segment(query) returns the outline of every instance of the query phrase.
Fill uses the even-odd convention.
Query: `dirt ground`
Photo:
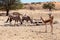
[[[55,10],[51,12],[53,13],[52,14],[54,17],[54,21],[55,21],[59,22],[57,24],[53,24],[53,33],[52,35],[50,31],[52,30],[51,29],[50,25],[47,25],[47,31],[49,32],[45,33],[44,34],[45,29],[45,25],[35,26],[31,26],[21,25],[17,26],[19,25],[10,25],[9,23],[5,23],[5,21],[6,21],[8,17],[6,16],[0,16],[0,40],[60,40],[60,10]],[[43,10],[17,10],[13,11],[10,11],[10,13],[14,12],[18,12],[24,15],[25,14],[29,15],[32,19],[40,19],[41,15],[44,19],[48,19],[48,15],[49,11]],[[11,23],[14,24],[14,21]],[[26,24],[28,24],[27,22]],[[1,10],[1,12],[2,12],[2,11]]]

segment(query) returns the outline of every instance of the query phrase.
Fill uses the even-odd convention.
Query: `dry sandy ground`
[[[55,34],[52,35],[50,31],[51,27],[50,29],[50,25],[48,25],[47,30],[49,32],[45,33],[44,34],[45,29],[45,25],[35,26],[23,26],[25,25],[15,26],[11,25],[11,26],[5,24],[7,23],[3,23],[6,21],[7,17],[5,16],[0,16],[0,40],[60,40],[60,11],[52,11],[53,14],[52,14],[54,17],[54,21],[58,21],[58,23],[53,25],[54,26],[53,33]],[[41,10],[33,10],[35,11],[31,10],[16,10],[19,12],[23,14],[25,14],[25,13],[30,16],[32,17],[30,18],[39,19],[41,15],[45,20],[47,18],[48,20],[48,15],[46,15],[50,12],[46,11],[42,10],[44,11]],[[14,11],[9,11],[12,12]]]

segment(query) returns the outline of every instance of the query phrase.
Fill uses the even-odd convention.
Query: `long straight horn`
[[[45,22],[43,18],[41,16],[41,20],[44,22]]]

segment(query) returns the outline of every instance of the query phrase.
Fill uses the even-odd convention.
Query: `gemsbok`
[[[13,15],[9,15],[7,20],[6,23],[9,21],[11,23],[13,19],[15,22],[15,23],[19,21],[21,24],[22,22],[20,16],[21,14],[17,12],[14,12]],[[19,16],[19,14],[20,14],[20,15]]]

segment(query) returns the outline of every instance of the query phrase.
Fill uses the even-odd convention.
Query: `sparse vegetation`
[[[55,4],[51,2],[50,2],[48,3],[43,4],[42,8],[43,7],[45,9],[49,9],[50,12],[52,9],[55,9]]]
[[[1,8],[0,9],[4,9],[6,12],[6,17],[9,13],[9,10],[13,9],[17,9],[22,8],[23,5],[22,4],[20,1],[21,0],[0,0],[0,7],[3,7]]]
[[[33,4],[37,4],[34,2],[30,3]]]

